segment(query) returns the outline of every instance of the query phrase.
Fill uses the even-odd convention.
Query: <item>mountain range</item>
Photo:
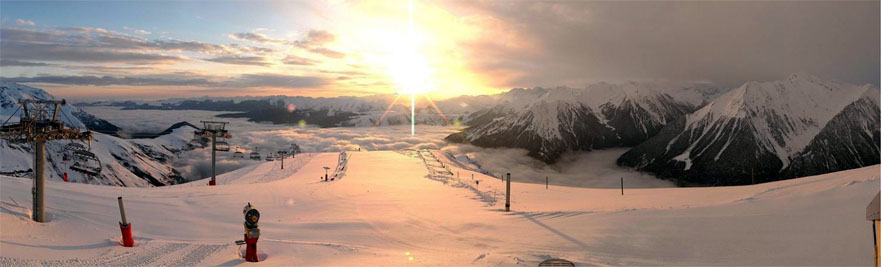
[[[473,144],[477,146],[523,148],[530,156],[550,164],[556,162],[564,153],[619,147],[631,148],[616,160],[619,165],[654,174],[658,177],[673,180],[682,185],[741,185],[826,173],[880,163],[880,90],[872,85],[857,85],[825,80],[806,74],[795,74],[778,81],[748,82],[737,88],[729,90],[706,83],[643,82],[597,83],[580,88],[517,88],[497,95],[465,96],[435,101],[416,97],[416,124],[464,126],[462,130],[445,138],[448,142]],[[315,98],[286,96],[179,99],[166,100],[81,103],[77,106],[118,106],[125,109],[208,110],[229,112],[218,117],[244,117],[252,121],[294,124],[301,122],[322,127],[394,125],[411,123],[409,97],[396,95],[376,95],[364,97]],[[138,149],[124,148],[135,154],[166,154],[182,148],[189,136],[167,130],[151,139],[115,140],[109,143],[139,143]],[[53,98],[40,89],[6,83],[0,99],[0,115],[10,115],[16,99],[24,97]],[[115,126],[76,108],[66,109],[71,125],[113,131]],[[150,173],[154,185],[174,183],[168,164],[161,164],[165,170],[155,172],[129,171],[139,177],[139,173]],[[192,126],[180,125],[182,132],[192,132]],[[126,185],[129,181],[107,182]],[[103,148],[112,151],[119,148]]]
[[[634,147],[618,159],[618,164],[649,172],[687,184],[716,185],[740,185],[812,175],[879,164],[880,123],[879,89],[871,85],[854,85],[833,81],[825,81],[806,74],[794,74],[784,80],[765,82],[749,82],[722,95],[695,112],[686,115],[664,126],[657,135]]]
[[[657,134],[664,125],[699,108],[721,91],[717,88],[705,84],[649,83],[628,82],[620,84],[598,83],[582,88],[571,88],[563,87],[551,89],[540,88],[510,92],[508,98],[489,109],[472,114],[470,122],[472,126],[459,133],[450,136],[446,139],[453,142],[463,142],[485,147],[514,147],[527,149],[530,156],[552,164],[565,152],[590,150],[614,147],[634,146]]]
[[[66,172],[71,182],[135,187],[160,186],[185,182],[178,172],[172,166],[172,161],[181,150],[186,147],[196,128],[186,124],[180,124],[165,131],[160,135],[145,139],[124,139],[111,135],[93,131],[93,139],[89,152],[93,153],[100,161],[101,171],[96,175],[88,175],[69,169],[73,162],[62,160],[65,149],[73,141],[49,141],[46,145],[47,165],[47,179],[62,181],[62,177]],[[40,89],[14,83],[0,82],[0,118],[9,123],[17,123],[20,114],[18,101],[24,99],[55,100],[55,97]],[[14,176],[30,176],[33,172],[33,144],[12,143],[0,139],[0,174]],[[68,127],[85,131],[94,127],[109,129],[117,127],[109,123],[70,105],[60,107],[60,120]]]

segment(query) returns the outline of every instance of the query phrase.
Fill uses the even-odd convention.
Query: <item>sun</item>
[[[432,78],[433,72],[426,58],[415,52],[412,47],[404,47],[390,57],[388,63],[387,74],[398,88],[397,93],[402,94],[422,94],[431,91],[435,89],[434,82]]]
[[[393,48],[393,53],[389,60],[388,74],[399,88],[398,94],[409,94],[413,97],[416,94],[424,93],[434,89],[431,82],[432,72],[428,60],[416,51],[417,44],[415,36],[414,13],[414,9],[413,0],[409,0],[408,3],[409,18],[408,23],[408,30],[405,41],[400,43],[400,47]]]
[[[431,79],[431,69],[426,59],[414,51],[412,46],[408,46],[397,50],[395,54],[388,60],[388,74],[392,79],[398,88],[397,93],[401,95],[409,95],[411,102],[411,135],[415,135],[415,95],[420,94],[424,94],[434,89]]]

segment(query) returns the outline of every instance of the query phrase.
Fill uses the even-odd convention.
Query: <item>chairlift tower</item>
[[[46,159],[45,150],[46,141],[57,140],[77,140],[88,141],[91,148],[92,131],[80,131],[76,129],[67,129],[57,116],[61,107],[66,104],[66,100],[37,100],[25,99],[18,102],[20,106],[0,127],[0,138],[12,143],[34,143],[34,183],[32,191],[33,197],[33,206],[32,219],[37,222],[46,222],[45,215],[45,163]],[[21,109],[23,113],[19,121],[11,124],[6,124]],[[66,117],[63,111],[62,115]]]
[[[212,165],[212,173],[210,182],[209,180],[209,185],[212,186],[216,185],[216,141],[217,137],[228,138],[233,137],[225,130],[225,126],[229,123],[227,122],[209,121],[201,121],[204,125],[203,129],[195,133],[200,136],[211,138],[212,148],[211,155]]]

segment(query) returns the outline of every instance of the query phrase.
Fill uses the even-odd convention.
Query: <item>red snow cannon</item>
[[[260,230],[258,226],[258,223],[260,215],[259,211],[253,207],[249,202],[243,209],[243,213],[245,217],[244,228],[245,228],[244,239],[246,246],[245,260],[249,262],[258,262],[257,249],[257,242],[260,234]]]
[[[118,201],[120,210],[121,218],[122,221],[119,224],[121,230],[122,238],[122,242],[123,246],[128,247],[133,247],[134,241],[132,231],[132,225],[127,222],[122,197],[118,197]]]

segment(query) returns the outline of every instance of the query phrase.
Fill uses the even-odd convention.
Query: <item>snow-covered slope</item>
[[[179,174],[172,168],[171,160],[175,157],[175,153],[185,146],[195,129],[187,126],[177,128],[171,133],[152,139],[144,139],[128,140],[104,134],[93,132],[93,140],[91,150],[101,162],[102,170],[97,176],[90,176],[71,170],[72,161],[64,161],[62,156],[65,146],[72,141],[51,141],[46,144],[47,160],[47,179],[61,181],[64,173],[68,173],[70,182],[138,187],[167,185],[183,182]],[[31,144],[15,144],[0,139],[0,174],[19,176],[31,176],[33,171],[33,152]],[[5,82],[0,87],[0,116],[4,121],[11,116],[18,107],[18,99],[56,99],[41,89]],[[60,110],[68,115],[60,117],[68,127],[86,130],[87,125],[80,121],[78,117],[95,118],[80,110],[65,106]],[[18,121],[21,111],[11,118],[10,122]],[[78,116],[73,116],[77,113],[85,113]]]
[[[535,266],[542,260],[559,257],[576,262],[577,266],[607,265],[626,266],[662,265],[667,266],[801,266],[810,265],[865,266],[873,264],[871,227],[864,219],[866,206],[879,190],[879,166],[751,186],[698,188],[631,189],[592,189],[512,183],[512,212],[503,212],[505,184],[493,177],[473,172],[458,168],[438,151],[431,151],[454,172],[460,172],[463,180],[450,175],[429,175],[429,168],[440,167],[395,151],[351,152],[346,179],[320,183],[324,165],[334,167],[339,153],[317,153],[296,170],[281,170],[278,161],[253,165],[236,172],[218,176],[219,186],[204,187],[205,180],[162,188],[126,188],[52,182],[47,183],[48,224],[28,221],[31,180],[0,176],[0,241],[0,266],[211,266],[250,265],[238,257],[233,241],[242,239],[242,207],[249,201],[261,211],[261,235],[257,246],[260,262],[254,266],[387,266],[391,265],[440,266]],[[120,247],[119,217],[116,196],[123,196],[136,241],[135,248]]]
[[[860,167],[879,163],[879,89],[869,85],[860,86],[831,81],[823,81],[810,75],[794,74],[785,80],[766,82],[750,82],[721,96],[704,107],[683,119],[666,126],[658,135],[621,156],[619,164],[656,173],[663,177],[679,179],[688,183],[720,185],[746,184]]]
[[[456,142],[465,142],[486,147],[515,147],[529,150],[530,155],[547,162],[553,162],[563,153],[569,151],[587,151],[598,148],[633,146],[655,135],[662,126],[700,107],[717,94],[718,89],[702,84],[649,83],[631,82],[620,84],[596,83],[583,88],[534,89],[517,92],[513,101],[502,103],[485,111],[486,115],[474,121],[473,126],[458,134],[451,135],[448,140]]]

